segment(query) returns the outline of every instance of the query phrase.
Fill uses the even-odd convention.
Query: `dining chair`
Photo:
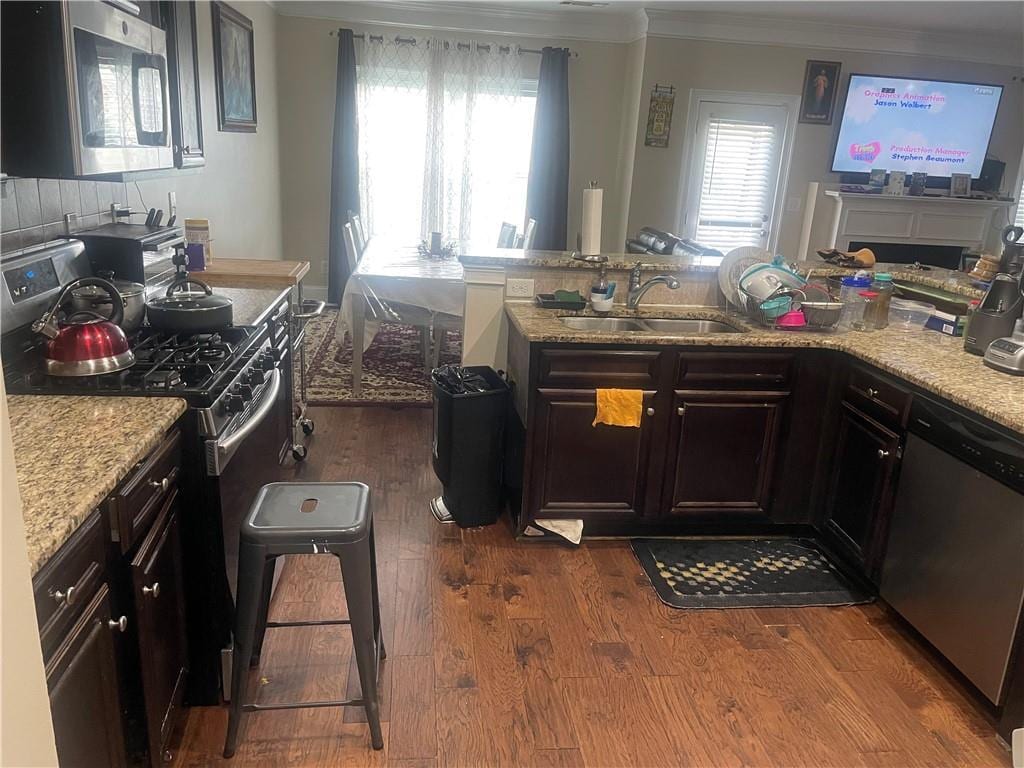
[[[352,226],[356,244],[360,253],[364,250],[368,241],[359,214],[349,210],[347,214],[349,222]]]
[[[503,221],[499,234],[497,245],[498,248],[510,248],[514,247],[514,243],[517,227],[513,224]]]
[[[522,249],[527,250],[532,250],[535,238],[537,221],[533,218],[529,218],[524,228]]]
[[[351,223],[346,223],[343,227],[343,235],[346,258],[348,263],[350,275],[354,273],[362,254],[362,250],[358,245],[355,236],[355,230]]]

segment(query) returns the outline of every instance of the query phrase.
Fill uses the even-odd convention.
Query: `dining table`
[[[442,256],[421,253],[417,244],[376,235],[367,242],[355,269],[346,283],[341,302],[336,334],[337,343],[343,347],[346,332],[352,337],[352,388],[355,397],[361,397],[362,387],[363,355],[371,344],[382,322],[403,323],[402,307],[416,308],[418,315],[428,314],[432,318],[440,315],[463,317],[465,293],[462,265],[456,255]]]

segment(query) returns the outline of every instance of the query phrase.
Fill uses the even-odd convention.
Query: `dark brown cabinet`
[[[874,580],[883,554],[887,523],[895,487],[896,471],[900,454],[900,436],[845,400],[840,406],[840,413],[822,528],[831,543],[859,567],[865,575]]]
[[[194,0],[178,0],[161,3],[162,15],[167,33],[171,111],[171,122],[175,163],[178,168],[197,167],[205,164],[202,127],[199,66],[196,30],[196,9]]]
[[[177,490],[171,492],[154,524],[132,560],[131,571],[144,701],[151,764],[159,763],[167,748],[182,705],[187,667],[187,655],[183,580],[179,526],[175,503]]]
[[[670,514],[715,520],[743,517],[767,519],[785,394],[749,392],[677,392],[673,399],[662,504],[662,509]]]
[[[121,717],[121,705],[112,632],[120,631],[122,625],[112,615],[107,585],[101,585],[61,644],[47,662],[46,670],[57,753],[61,765],[88,768],[107,768],[125,765],[125,748]]]
[[[644,415],[639,429],[602,425],[594,426],[596,389],[557,389],[541,388],[536,394],[537,417],[532,438],[532,465],[534,473],[530,479],[531,503],[535,518],[574,518],[604,516],[636,517],[645,513],[653,425],[656,415],[653,405],[655,392],[644,391]]]

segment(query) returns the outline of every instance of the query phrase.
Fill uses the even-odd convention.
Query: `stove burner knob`
[[[259,355],[258,364],[263,371],[269,371],[276,367],[276,362],[274,356],[268,352],[264,352]]]
[[[246,383],[253,387],[264,382],[265,378],[265,373],[263,369],[258,367],[251,367],[246,373]]]
[[[254,392],[253,387],[247,384],[237,384],[235,387],[235,393],[241,397],[243,401],[248,401],[252,400]]]
[[[229,393],[224,396],[223,407],[226,414],[235,414],[240,412],[245,408],[245,403],[242,397],[236,394]]]

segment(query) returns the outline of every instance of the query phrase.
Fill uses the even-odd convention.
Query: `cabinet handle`
[[[126,631],[128,624],[128,620],[126,616],[122,615],[118,620],[110,619],[107,623],[109,629],[113,631],[118,631],[122,633]]]
[[[650,416],[654,416],[655,414],[655,409],[652,407],[648,407],[646,410],[646,415]]]
[[[873,388],[869,387],[866,389],[868,397],[873,399],[876,398],[879,393],[879,391]]]
[[[166,492],[170,485],[170,481],[169,477],[165,477],[158,481],[154,480],[149,481],[149,484],[153,487],[159,489],[164,492]]]
[[[76,598],[77,592],[76,587],[72,586],[64,590],[55,589],[51,592],[51,596],[59,605],[73,605]]]
[[[142,593],[155,599],[159,597],[160,593],[160,586],[159,582],[155,582],[150,586],[143,586]]]
[[[877,454],[879,459],[884,459],[890,456],[890,452],[883,449],[878,449]]]
[[[677,415],[682,416],[684,415],[685,410],[685,406],[678,406],[676,410],[677,410]]]

